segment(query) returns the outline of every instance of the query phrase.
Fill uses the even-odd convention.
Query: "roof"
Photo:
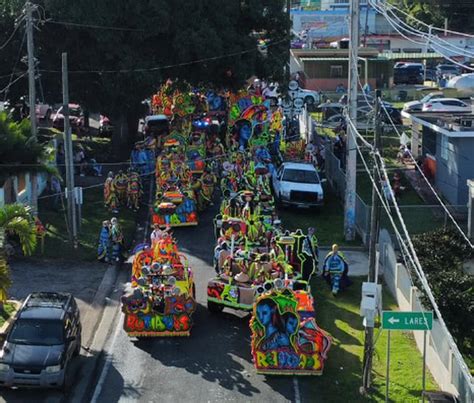
[[[435,132],[445,135],[451,138],[474,138],[474,127],[469,128],[465,127],[461,127],[460,122],[461,119],[466,120],[472,120],[474,123],[474,114],[458,114],[423,112],[410,113],[405,111],[400,112],[404,118],[408,118],[413,122],[419,124],[432,130]]]
[[[286,163],[285,161],[282,165],[286,168],[301,170],[310,171],[316,171],[316,169],[312,164],[308,163],[287,162]]]
[[[61,320],[63,316],[65,311],[59,308],[43,307],[25,307],[20,313],[19,317],[22,319],[32,319],[53,320]]]

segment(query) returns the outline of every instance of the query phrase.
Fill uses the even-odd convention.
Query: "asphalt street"
[[[206,290],[207,282],[215,273],[211,264],[214,241],[212,222],[217,206],[202,213],[200,224],[196,227],[174,229],[174,235],[178,239],[180,250],[186,254],[194,271],[197,294],[198,307],[193,317],[194,325],[189,338],[152,338],[138,341],[134,338],[129,338],[122,328],[124,318],[119,312],[109,338],[107,349],[108,357],[98,378],[92,402],[166,402],[177,401],[210,402],[225,401],[240,402],[257,401],[262,402],[315,401],[300,395],[298,383],[310,380],[297,380],[292,377],[264,377],[256,374],[251,360],[250,345],[249,314],[227,310],[220,314],[211,314],[206,308]]]

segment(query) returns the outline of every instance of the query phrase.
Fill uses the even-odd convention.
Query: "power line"
[[[253,48],[237,52],[230,53],[222,55],[199,59],[192,61],[179,63],[171,65],[158,66],[149,68],[122,69],[116,70],[83,70],[69,71],[69,74],[88,74],[92,73],[103,74],[136,73],[139,72],[149,72],[178,67],[181,67],[211,61],[217,60],[225,58],[232,57],[254,52],[259,51],[258,47]],[[274,46],[284,42],[286,42],[286,38],[281,40],[267,44],[266,47]],[[40,69],[39,72],[50,73],[62,73],[58,70],[48,70]]]
[[[408,153],[413,161],[418,170],[421,174],[428,186],[435,196],[438,201],[443,207],[447,214],[454,224],[457,229],[469,245],[472,249],[474,246],[469,239],[469,237],[464,233],[459,225],[449,210],[443,202],[441,198],[431,184],[421,168],[420,167],[413,156],[411,150],[407,149]],[[393,123],[393,121],[385,106],[382,103],[382,108],[392,124],[395,129],[396,133],[401,137],[401,135],[398,130]]]
[[[21,23],[24,19],[25,17],[23,16],[16,22],[17,24],[9,38],[7,39],[5,43],[0,46],[0,50],[3,50],[9,43],[13,38],[15,34],[21,25]]]
[[[51,24],[69,26],[89,28],[95,29],[110,30],[118,31],[141,32],[147,32],[143,29],[131,28],[122,27],[108,26],[103,26],[90,24],[86,24],[71,22],[61,21],[57,21],[49,19],[44,20],[34,20],[44,24]]]
[[[25,73],[23,74],[15,79],[15,80],[9,83],[6,87],[1,90],[0,89],[0,93],[2,93],[6,91],[8,91],[8,89],[18,81],[27,75],[27,73]]]

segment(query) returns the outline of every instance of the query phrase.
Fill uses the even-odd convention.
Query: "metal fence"
[[[426,361],[432,375],[442,390],[455,394],[461,402],[469,403],[474,401],[474,385],[472,376],[449,331],[440,324],[439,320],[434,319],[432,330],[428,332],[428,337]],[[383,228],[380,234],[379,244],[380,258],[380,267],[386,284],[397,301],[400,310],[407,311],[419,311],[424,309],[421,304],[418,289],[414,286],[409,270],[402,264],[397,261],[396,247],[389,232]],[[421,353],[423,349],[423,333],[414,331],[413,336]]]
[[[452,227],[454,224],[442,205],[400,205],[400,210],[410,234],[417,234],[434,230],[443,227]],[[325,155],[325,169],[326,177],[334,192],[343,200],[345,196],[345,186],[346,180],[345,173],[341,167],[341,162],[326,146]],[[364,243],[366,245],[370,235],[370,222],[371,206],[363,201],[359,195],[356,195],[356,228]],[[447,209],[464,231],[467,231],[468,221],[468,207],[465,205],[447,205]],[[385,210],[382,208],[381,221],[381,227],[387,228],[390,233],[395,233]]]

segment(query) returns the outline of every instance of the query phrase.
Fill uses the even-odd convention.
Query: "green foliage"
[[[472,319],[474,315],[474,278],[464,272],[462,266],[464,262],[474,257],[474,252],[457,231],[450,229],[442,229],[437,231],[416,236],[413,240],[418,257],[426,275],[434,296],[449,329],[456,341],[460,350],[468,359],[472,359],[472,348],[474,344],[474,335],[472,331]],[[430,305],[425,295],[423,299],[426,305]]]
[[[10,175],[27,171],[42,171],[47,169],[42,164],[42,162],[47,159],[47,147],[37,142],[31,135],[30,122],[26,119],[18,123],[12,120],[6,112],[0,112],[0,158],[1,164],[7,165],[0,168],[0,182]]]
[[[16,203],[6,205],[0,208],[0,231],[8,236],[9,235],[18,236],[23,251],[25,255],[31,255],[35,248],[37,240],[36,235],[36,227],[33,218],[30,213],[28,208],[21,204]]]

